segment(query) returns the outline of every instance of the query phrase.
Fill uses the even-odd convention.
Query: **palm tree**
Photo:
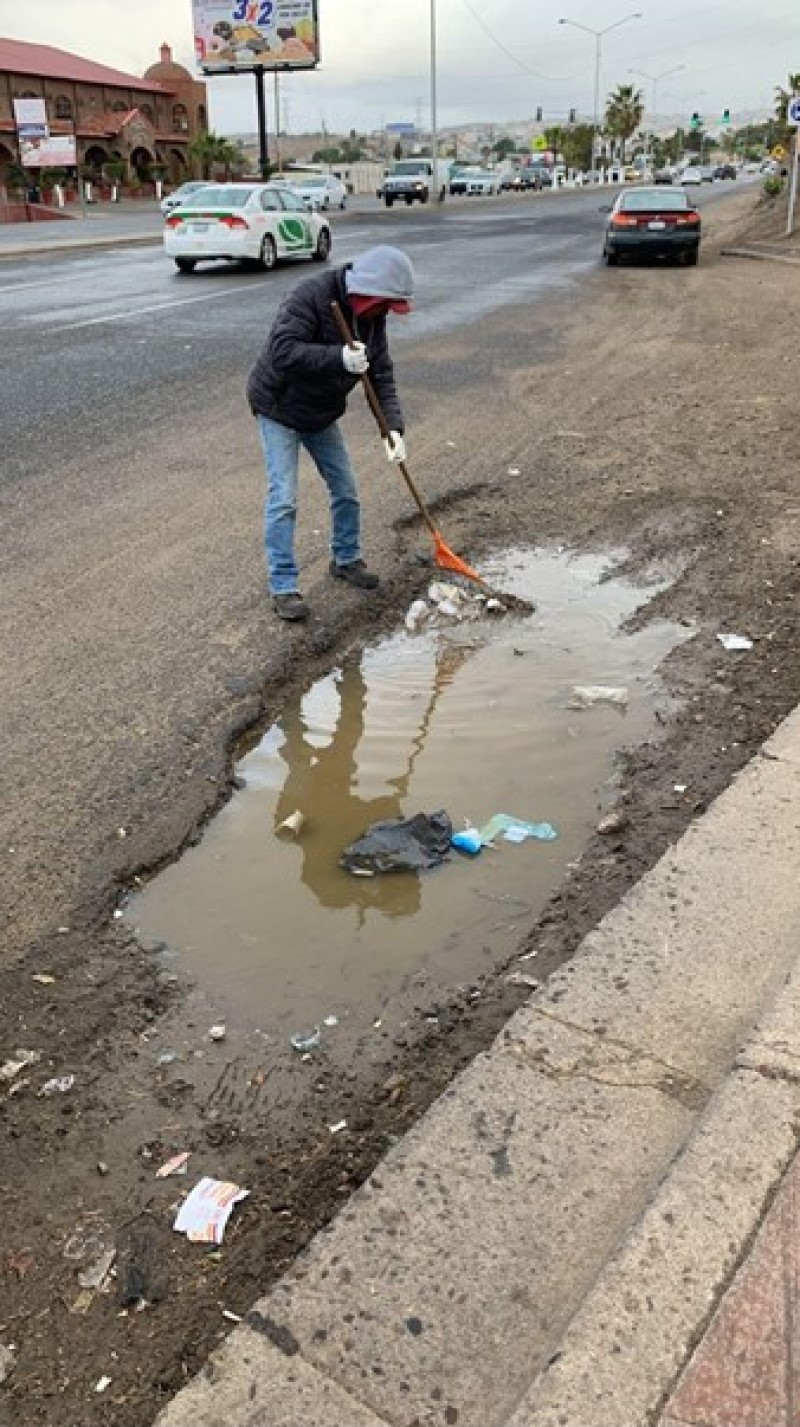
[[[632,85],[618,85],[616,90],[608,98],[605,117],[605,127],[610,136],[621,141],[622,155],[622,162],[625,163],[626,147],[627,141],[631,138],[640,124],[644,113],[644,105],[642,93]]]
[[[775,91],[775,118],[780,125],[785,125],[789,100],[796,95],[800,95],[800,72],[788,75],[786,88],[778,86]]]
[[[777,85],[775,92],[775,141],[790,150],[795,132],[794,127],[789,125],[787,121],[787,112],[789,101],[794,95],[800,95],[800,73],[795,72],[788,75],[786,88]]]
[[[212,168],[222,168],[227,179],[232,169],[246,167],[244,157],[239,146],[231,144],[228,140],[209,131],[202,131],[193,140],[189,147],[189,155],[201,169],[201,177],[207,179]]]

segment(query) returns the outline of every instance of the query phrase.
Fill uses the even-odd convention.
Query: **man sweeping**
[[[299,574],[294,553],[300,447],[306,448],[329,491],[331,518],[331,575],[363,591],[375,590],[380,582],[363,561],[360,542],[360,506],[355,477],[339,424],[349,396],[362,374],[368,371],[391,432],[384,444],[390,462],[405,460],[404,423],[387,342],[387,314],[409,312],[413,291],[413,268],[407,254],[393,246],[383,245],[371,248],[350,263],[299,283],[284,301],[248,381],[247,398],[259,425],[267,473],[265,536],[269,586],[277,616],[288,621],[304,621],[310,612],[299,590]],[[330,304],[338,302],[356,339],[354,346],[344,346]]]

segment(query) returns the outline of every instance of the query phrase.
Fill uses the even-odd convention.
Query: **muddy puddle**
[[[536,603],[532,616],[443,621],[438,628],[396,632],[344,662],[290,703],[236,767],[246,782],[209,826],[201,842],[130,899],[124,915],[144,935],[164,942],[188,969],[231,1030],[254,1031],[284,1044],[293,1033],[336,1017],[358,1034],[414,978],[423,974],[439,985],[462,986],[508,958],[602,814],[618,797],[614,754],[652,734],[656,711],[668,705],[657,667],[688,630],[659,621],[629,635],[620,626],[655,592],[609,577],[610,559],[514,551],[484,570],[491,582]],[[454,852],[442,866],[424,873],[358,878],[339,868],[340,852],[375,821],[446,808],[456,829],[484,825],[495,812],[555,825],[556,841],[498,842],[472,858]],[[575,685],[624,688],[625,699],[573,708]],[[276,833],[277,824],[298,810],[306,821],[297,839]]]

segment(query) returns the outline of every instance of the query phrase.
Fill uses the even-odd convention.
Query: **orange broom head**
[[[436,564],[441,568],[450,570],[467,578],[485,587],[487,582],[470,566],[456,555],[444,541],[438,531],[434,536]]]

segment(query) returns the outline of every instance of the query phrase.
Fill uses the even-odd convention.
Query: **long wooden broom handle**
[[[377,423],[381,436],[385,440],[390,439],[390,430],[373,384],[367,373],[361,373],[360,378],[368,403]],[[433,536],[438,539],[439,533],[427,509],[420,493],[404,461],[398,461],[397,464],[422,518]],[[354,337],[338,302],[333,300],[331,307],[343,341],[350,347],[354,346]]]

